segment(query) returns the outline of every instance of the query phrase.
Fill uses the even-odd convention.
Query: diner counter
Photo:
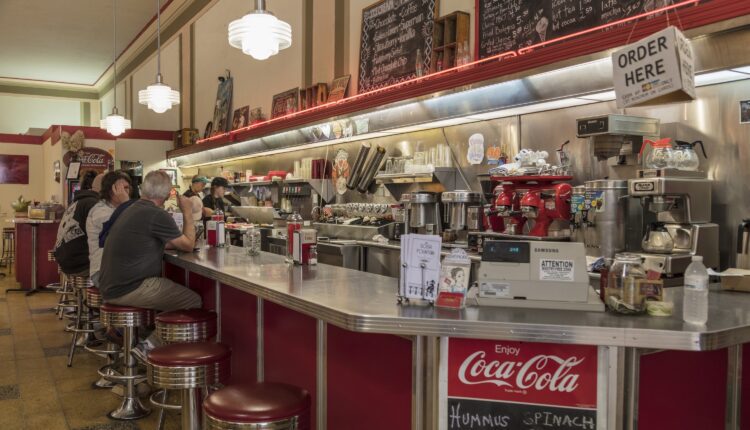
[[[592,312],[469,306],[462,310],[445,309],[423,304],[397,305],[396,295],[398,283],[396,279],[328,265],[306,266],[288,266],[282,256],[264,252],[257,256],[249,256],[235,248],[226,249],[206,248],[193,253],[166,253],[166,262],[269,301],[351,331],[401,335],[440,336],[573,344],[631,347],[667,350],[713,350],[750,342],[750,294],[719,291],[713,287],[709,297],[709,320],[705,327],[690,326],[682,321],[682,293],[680,289],[669,290],[675,302],[674,316],[663,318],[645,316],[623,316],[602,312]]]

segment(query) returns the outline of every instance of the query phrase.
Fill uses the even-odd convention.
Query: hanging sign
[[[77,153],[77,161],[81,162],[80,170],[84,170],[90,169],[97,170],[104,170],[109,168],[109,166],[113,164],[113,156],[107,151],[102,149],[91,147],[85,147],[76,153],[72,152],[67,152],[63,157],[63,162],[67,167]]]
[[[612,57],[614,84],[618,108],[651,105],[695,100],[694,61],[692,47],[686,37],[676,28],[672,26],[613,53]]]
[[[588,346],[450,338],[448,342],[447,367],[447,405],[443,405],[444,414],[442,419],[447,419],[446,429],[472,429],[476,430],[505,429],[531,430],[544,428],[557,429],[596,429],[597,405],[597,346]]]

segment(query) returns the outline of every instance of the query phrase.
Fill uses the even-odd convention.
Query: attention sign
[[[659,104],[674,102],[689,101],[695,99],[694,62],[692,49],[689,42],[681,32],[674,27],[668,28],[617,51],[612,54],[614,86],[618,108]]]

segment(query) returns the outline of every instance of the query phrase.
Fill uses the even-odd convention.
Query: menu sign
[[[533,45],[603,25],[614,23],[620,20],[656,10],[681,2],[677,0],[476,0],[478,12],[476,20],[478,39],[477,45],[479,59],[511,51],[515,51]],[[702,0],[702,4],[711,0]]]
[[[411,79],[430,70],[434,21],[438,11],[437,0],[383,0],[364,9],[362,19],[358,88],[360,93]]]
[[[486,430],[507,428],[532,430],[542,428],[567,429],[596,429],[597,403],[597,347],[591,346],[567,345],[450,338],[448,346],[447,381],[447,429],[465,429]]]
[[[85,147],[76,153],[70,152],[66,152],[63,157],[63,162],[67,167],[76,156],[78,159],[74,161],[80,161],[81,163],[80,169],[83,170],[89,169],[100,170],[108,169],[113,163],[113,159],[112,154],[102,149],[91,147]]]

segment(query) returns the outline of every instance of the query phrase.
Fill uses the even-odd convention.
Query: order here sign
[[[694,60],[693,53],[689,40],[676,28],[671,26],[663,30],[613,53],[612,56],[614,84],[618,108],[660,104],[693,100],[695,96],[694,69]]]

